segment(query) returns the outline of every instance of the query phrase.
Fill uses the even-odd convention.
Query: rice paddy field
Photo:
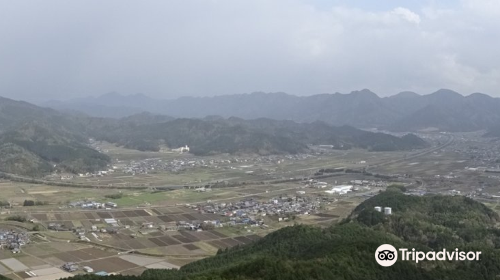
[[[140,229],[144,223],[172,224],[181,221],[220,219],[219,215],[211,214],[201,214],[193,209],[182,206],[177,207],[158,207],[146,209],[134,209],[103,211],[55,211],[35,213],[29,213],[31,217],[46,226],[50,223],[58,223],[70,226],[83,226],[88,228],[94,225],[101,227],[106,227],[105,219],[116,219],[121,225],[127,225],[116,233],[99,232],[85,233],[89,241],[79,241],[75,234],[71,232],[64,232],[43,231],[32,234],[32,242],[24,247],[21,253],[14,254],[7,250],[0,250],[0,265],[1,273],[13,279],[23,279],[30,278],[33,272],[38,275],[40,269],[52,269],[51,273],[46,275],[50,279],[55,279],[65,273],[60,267],[64,264],[70,262],[77,263],[80,267],[88,266],[97,271],[137,275],[149,268],[175,268],[198,259],[213,255],[220,249],[252,243],[271,231],[291,224],[286,222],[268,229],[240,227],[227,227],[201,231]],[[319,215],[314,218],[320,220],[326,218],[330,219],[339,217],[335,215]],[[77,271],[72,273],[83,273],[83,271]],[[304,222],[311,223],[305,218]],[[269,224],[274,224],[269,219]]]
[[[159,187],[210,184],[216,182],[225,181],[233,183],[265,181],[295,177],[311,176],[320,168],[362,168],[367,166],[402,158],[418,151],[395,152],[367,152],[366,150],[356,149],[344,151],[330,151],[306,155],[298,160],[284,156],[275,156],[275,160],[260,160],[258,156],[246,155],[239,156],[235,155],[223,155],[203,157],[197,157],[192,155],[169,152],[144,152],[126,149],[102,141],[99,145],[102,151],[109,155],[113,160],[112,165],[117,168],[116,172],[110,173],[103,176],[74,176],[68,183],[81,184],[105,187]],[[131,173],[123,173],[129,163],[134,162],[151,161],[166,163],[174,160],[187,162],[202,160],[208,164],[195,165],[176,171],[150,168],[147,172]],[[59,176],[47,178],[52,181],[60,181]],[[215,161],[214,165],[207,163],[211,161]]]
[[[220,160],[224,163],[206,166],[193,166],[180,171],[160,170],[145,173],[127,174],[119,170],[105,176],[85,177],[75,176],[70,182],[94,187],[84,188],[0,181],[0,201],[7,202],[13,207],[0,209],[0,228],[14,228],[18,230],[31,231],[31,243],[23,247],[21,253],[15,254],[8,250],[0,250],[0,273],[12,279],[56,279],[84,272],[81,268],[86,265],[97,271],[137,275],[150,268],[177,268],[190,262],[213,255],[220,249],[251,243],[273,231],[296,223],[328,226],[343,219],[360,203],[381,189],[373,187],[368,191],[360,191],[328,198],[322,205],[320,212],[308,215],[300,215],[290,221],[279,221],[277,217],[269,216],[263,217],[265,226],[240,225],[219,227],[201,231],[177,229],[173,226],[182,222],[224,220],[220,215],[207,213],[198,210],[193,205],[211,202],[236,202],[248,198],[263,201],[282,196],[295,196],[298,191],[305,191],[307,196],[325,198],[324,189],[304,188],[303,178],[308,178],[323,168],[348,168],[384,174],[405,174],[393,181],[428,190],[445,191],[452,188],[464,189],[484,174],[465,170],[470,164],[469,156],[461,152],[458,146],[452,145],[425,153],[421,151],[393,152],[369,152],[361,150],[337,151],[316,154],[302,158],[279,158],[248,162],[246,158],[226,155],[204,159]],[[194,156],[185,154],[142,152],[124,149],[107,143],[102,143],[101,149],[113,158],[113,165],[124,167],[131,162],[157,158],[163,161],[182,160],[200,160]],[[353,180],[381,180],[359,173],[344,173],[323,179],[328,185],[347,184]],[[69,206],[71,202],[79,201],[114,202],[119,207],[108,209],[85,209]],[[84,239],[71,231],[53,231],[48,229],[51,224],[63,225],[66,229],[85,228]],[[228,182],[228,186],[202,191],[193,188],[211,184],[215,182]],[[81,266],[79,271],[68,273],[60,267],[67,262],[73,262]],[[100,229],[112,227],[109,221],[115,221],[118,226],[117,232],[88,231],[94,226]],[[43,205],[23,207],[24,200],[43,201]],[[26,217],[24,224],[5,220],[17,215]],[[494,186],[496,178],[483,178],[489,185]],[[500,208],[497,203],[489,202],[493,208]],[[176,186],[169,191],[160,188]],[[441,176],[453,174],[446,180]],[[49,180],[60,180],[58,175]],[[39,225],[36,231],[31,230],[35,225]],[[156,225],[150,229],[147,224]]]

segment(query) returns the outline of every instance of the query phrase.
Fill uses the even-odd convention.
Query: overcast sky
[[[152,97],[171,98],[186,95],[198,96],[243,93],[258,91],[308,95],[320,93],[346,92],[367,88],[384,97],[408,89],[425,95],[440,88],[449,88],[465,94],[479,91],[500,97],[500,0],[431,1],[357,0],[342,1],[328,0],[212,0],[200,1],[106,0],[59,1],[47,0],[0,0],[0,96],[26,100],[63,99],[102,94],[112,91],[128,94],[143,93]]]

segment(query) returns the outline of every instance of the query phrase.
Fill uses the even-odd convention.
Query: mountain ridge
[[[203,97],[184,97],[168,100],[155,99],[142,95],[133,95],[125,96],[113,93],[113,98],[94,98],[95,103],[90,102],[69,101],[61,103],[43,104],[60,110],[65,109],[78,110],[99,116],[112,116],[115,109],[116,115],[121,117],[138,113],[138,111],[148,111],[153,113],[169,115],[178,118],[202,118],[212,115],[219,115],[226,118],[237,117],[246,119],[267,118],[300,122],[313,122],[319,120],[335,126],[349,125],[360,128],[374,128],[393,131],[417,131],[432,128],[443,131],[463,132],[487,129],[500,121],[500,99],[481,93],[475,93],[465,96],[448,89],[440,89],[430,94],[422,95],[412,92],[403,92],[387,97],[380,97],[368,88],[346,94],[340,93],[297,96],[281,92],[271,93],[256,92],[252,93]],[[430,121],[427,115],[435,115],[436,119]]]

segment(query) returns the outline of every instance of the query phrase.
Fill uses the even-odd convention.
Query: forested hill
[[[290,121],[280,121],[268,119],[246,120],[236,118],[224,119],[209,118],[211,119],[177,119],[166,122],[147,124],[134,124],[118,122],[113,125],[106,124],[100,121],[93,124],[91,134],[98,139],[104,140],[134,149],[158,151],[162,145],[174,148],[186,145],[191,146],[191,152],[197,155],[206,155],[223,153],[238,154],[246,153],[263,155],[272,154],[293,154],[307,152],[309,144],[316,144],[331,145],[336,149],[362,148],[372,151],[382,151],[409,150],[427,147],[427,142],[412,134],[401,137],[396,137],[388,134],[368,132],[347,126],[335,127],[322,122],[306,123],[297,123]]]
[[[97,170],[106,167],[110,159],[105,155],[98,152],[88,146],[88,135],[85,134],[80,121],[73,116],[61,113],[51,109],[43,108],[27,103],[0,97],[0,171],[4,172],[30,176],[40,176],[56,170],[72,172],[84,172]]]
[[[500,248],[500,231],[495,227],[500,220],[499,215],[488,207],[469,198],[461,196],[428,196],[420,197],[404,195],[396,191],[388,191],[384,193],[366,201],[358,206],[351,215],[350,219],[372,228],[393,234],[408,242],[417,242],[423,246],[435,249],[463,247],[473,243]],[[394,213],[389,219],[381,213],[374,210],[374,206],[391,206]]]
[[[495,279],[500,273],[500,233],[496,226],[499,219],[498,215],[480,203],[464,197],[436,196],[415,197],[405,195],[395,187],[365,201],[354,211],[351,216],[340,224],[326,228],[298,225],[279,230],[252,244],[219,252],[216,256],[195,262],[183,267],[178,271],[156,270],[145,271],[141,277],[114,276],[113,279],[265,279],[392,279],[396,280],[405,279]],[[392,267],[380,267],[374,259],[374,251],[382,244],[391,244],[398,248],[416,248],[423,251],[458,248],[465,251],[482,251],[481,259],[477,261],[461,261],[421,262],[417,264],[406,261],[397,261]],[[387,216],[373,210],[373,206],[388,206],[393,208],[393,215]],[[94,276],[79,276],[74,279],[101,279]]]
[[[23,124],[15,128],[7,130],[0,135],[0,170],[9,173],[34,176],[40,175],[57,169],[76,173],[83,172],[88,172],[105,168],[109,161],[109,157],[89,147],[86,143],[87,139],[79,135],[66,130],[64,128],[51,123],[38,121],[31,121]]]

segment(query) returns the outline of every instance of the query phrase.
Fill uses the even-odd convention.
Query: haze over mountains
[[[302,97],[279,93],[260,93],[207,97],[185,97],[173,100],[157,100],[141,94],[125,96],[115,93],[106,94],[96,98],[86,98],[63,102],[50,102],[51,106],[59,110],[39,107],[29,103],[0,98],[0,156],[0,170],[11,173],[37,175],[57,170],[76,172],[92,171],[106,166],[110,159],[90,148],[87,141],[91,137],[133,149],[154,151],[188,145],[194,155],[235,154],[256,154],[260,155],[307,152],[309,145],[331,145],[336,149],[362,148],[373,151],[409,150],[428,146],[423,140],[413,135],[397,137],[386,134],[363,131],[357,128],[374,128],[401,132],[425,130],[435,130],[457,132],[488,130],[487,136],[500,137],[500,99],[477,93],[466,96],[444,89],[422,96],[412,92],[403,92],[390,97],[381,98],[367,89],[346,94],[324,94]]]
[[[87,116],[82,114],[70,114],[36,106],[28,103],[0,97],[0,171],[22,175],[39,176],[55,171],[62,171],[76,173],[100,170],[110,162],[110,158],[89,146],[89,138],[103,140],[132,149],[158,151],[163,148],[177,148],[188,144],[193,154],[202,156],[225,153],[232,154],[255,154],[259,155],[280,154],[292,154],[308,152],[310,144],[316,145],[320,144],[331,145],[336,149],[362,148],[373,151],[409,150],[426,147],[428,143],[414,135],[398,137],[387,134],[370,132],[347,126],[337,127],[319,121],[312,123],[299,123],[261,118],[254,120],[246,120],[239,118],[208,117],[203,119],[174,118],[167,116],[148,113],[141,113],[119,119]]]
[[[44,108],[25,102],[0,98],[0,170],[4,172],[37,176],[56,170],[75,172],[86,172],[105,167],[111,160],[88,146],[88,139],[105,140],[127,148],[152,151],[189,145],[194,155],[236,154],[256,154],[260,155],[307,152],[310,144],[332,145],[336,149],[360,148],[375,151],[409,150],[426,147],[428,143],[413,135],[397,137],[386,134],[363,131],[357,128],[374,128],[401,132],[425,130],[435,130],[456,132],[488,130],[487,136],[500,137],[500,99],[479,93],[463,96],[450,90],[443,89],[431,94],[422,96],[412,92],[403,92],[394,96],[381,98],[367,89],[346,94],[324,94],[302,97],[279,93],[258,93],[208,97],[185,97],[173,100],[157,100],[141,94],[127,96],[111,93],[95,98],[82,98],[64,102],[54,101],[47,103],[55,109]]]
[[[113,92],[94,98],[84,98],[67,101],[51,101],[43,105],[62,110],[83,112],[90,115],[105,117],[122,117],[145,111],[177,117],[200,118],[212,115],[226,117],[237,117],[246,119],[265,118],[303,122],[323,121],[335,126],[348,125],[360,128],[376,128],[394,131],[415,131],[425,129],[436,129],[446,131],[472,131],[489,128],[500,121],[500,99],[479,93],[463,96],[456,92],[446,89],[442,89],[427,95],[421,95],[411,92],[402,92],[393,96],[381,98],[367,89],[346,94],[321,94],[309,96],[296,96],[283,93],[260,93],[242,94],[208,97],[183,97],[173,100],[157,100],[141,94],[125,96]]]

